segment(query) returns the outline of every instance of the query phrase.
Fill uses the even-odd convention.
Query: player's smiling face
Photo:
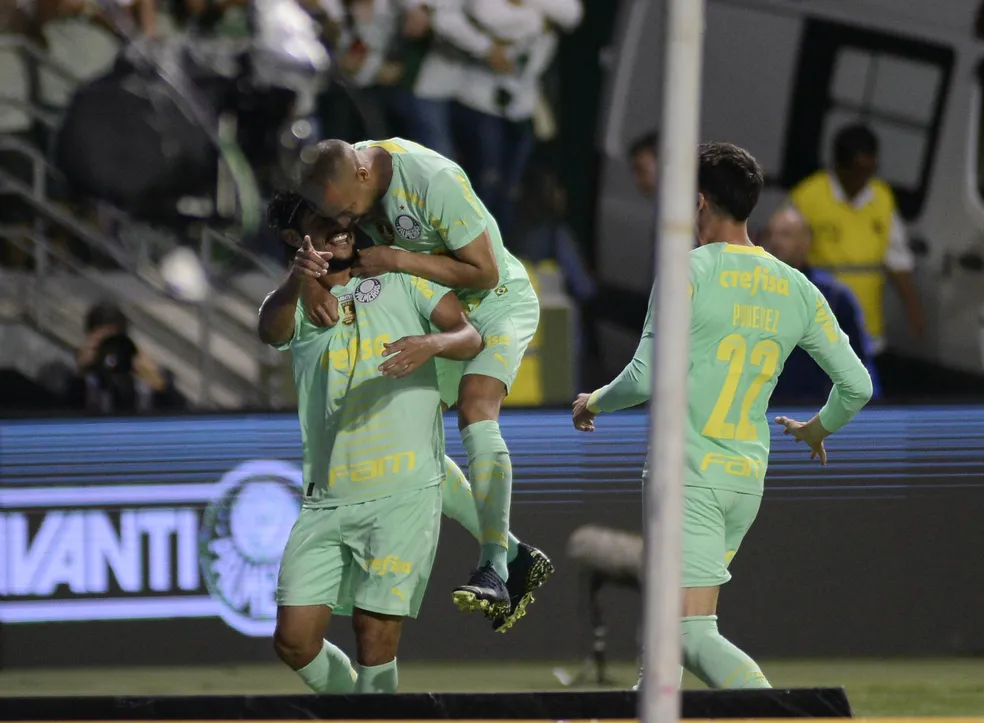
[[[302,235],[310,236],[314,248],[319,251],[330,251],[338,261],[346,261],[351,260],[355,252],[355,245],[354,232],[340,227],[337,223],[316,213],[308,207],[301,212],[300,225]]]

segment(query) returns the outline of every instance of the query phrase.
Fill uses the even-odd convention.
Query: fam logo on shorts
[[[421,234],[421,228],[416,219],[406,214],[401,214],[395,220],[394,226],[396,232],[403,238],[407,240],[415,240],[419,238]]]
[[[381,292],[382,282],[376,278],[367,278],[358,285],[354,293],[355,300],[363,304],[369,303],[375,300]]]
[[[274,633],[277,608],[275,598],[280,559],[301,506],[302,473],[296,466],[281,461],[255,460],[242,463],[223,477],[218,484],[215,497],[205,510],[199,532],[199,563],[208,592],[217,604],[217,612],[229,626],[248,636],[268,636]]]

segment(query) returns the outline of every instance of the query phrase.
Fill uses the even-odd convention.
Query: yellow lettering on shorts
[[[329,487],[334,487],[337,482],[346,480],[355,484],[376,481],[385,476],[398,474],[405,471],[412,471],[416,465],[416,454],[409,451],[384,456],[352,464],[335,466],[329,470]]]
[[[762,461],[749,457],[724,455],[719,453],[710,452],[705,455],[700,466],[700,471],[706,471],[714,465],[720,465],[726,474],[742,477],[764,477],[765,466]]]
[[[371,558],[367,560],[367,570],[377,575],[381,576],[388,573],[407,574],[411,572],[412,568],[412,563],[401,559],[397,556],[393,555],[388,555],[384,558]]]

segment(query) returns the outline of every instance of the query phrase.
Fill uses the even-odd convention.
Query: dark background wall
[[[979,602],[984,596],[979,568],[984,502],[984,407],[871,408],[829,443],[830,463],[823,470],[786,439],[775,437],[766,496],[759,517],[731,568],[735,577],[722,594],[721,627],[756,656],[926,655],[984,653],[984,631],[979,623]],[[285,414],[117,421],[0,422],[0,500],[4,505],[0,536],[0,664],[7,668],[29,666],[212,663],[273,660],[268,638],[243,635],[220,618],[52,622],[79,613],[78,601],[119,599],[123,615],[151,601],[178,616],[190,600],[214,615],[221,607],[198,578],[180,570],[178,535],[169,536],[169,588],[150,592],[150,572],[142,566],[140,591],[123,592],[111,575],[108,592],[95,592],[70,558],[81,555],[87,580],[100,579],[92,538],[79,542],[85,551],[64,548],[69,536],[98,534],[92,526],[73,527],[65,521],[72,510],[102,511],[119,528],[123,510],[194,508],[198,525],[220,479],[245,459],[300,461],[296,418]],[[502,424],[517,466],[512,528],[553,556],[559,572],[542,591],[527,617],[508,635],[493,635],[484,619],[456,612],[449,595],[475,562],[477,548],[455,524],[445,521],[438,559],[420,619],[407,625],[401,657],[421,659],[490,658],[571,659],[587,654],[589,638],[584,577],[564,553],[570,532],[586,522],[638,531],[642,519],[638,477],[645,447],[646,416],[638,411],[603,417],[594,436],[574,433],[567,412],[510,412]],[[640,605],[638,594],[613,589],[603,594],[612,657],[633,658]],[[57,563],[77,589],[62,584],[49,594],[36,594],[44,576],[57,576]],[[344,646],[352,644],[347,619],[337,618],[329,635]],[[111,489],[148,497],[141,502],[102,503]],[[50,523],[40,542],[43,519],[63,509],[60,526]],[[48,567],[28,558],[47,544]],[[456,433],[451,432],[450,453],[463,462]],[[46,502],[72,499],[73,493],[84,497],[72,504]],[[37,617],[49,622],[11,622]]]

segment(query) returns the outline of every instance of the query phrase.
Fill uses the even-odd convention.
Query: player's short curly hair
[[[279,231],[293,230],[300,233],[300,223],[301,211],[305,202],[301,195],[292,191],[277,191],[269,202],[267,210],[267,223],[273,229]]]
[[[698,188],[708,202],[719,212],[739,222],[746,222],[758,202],[764,183],[763,171],[756,160],[748,151],[733,144],[720,142],[712,142],[699,145]]]

